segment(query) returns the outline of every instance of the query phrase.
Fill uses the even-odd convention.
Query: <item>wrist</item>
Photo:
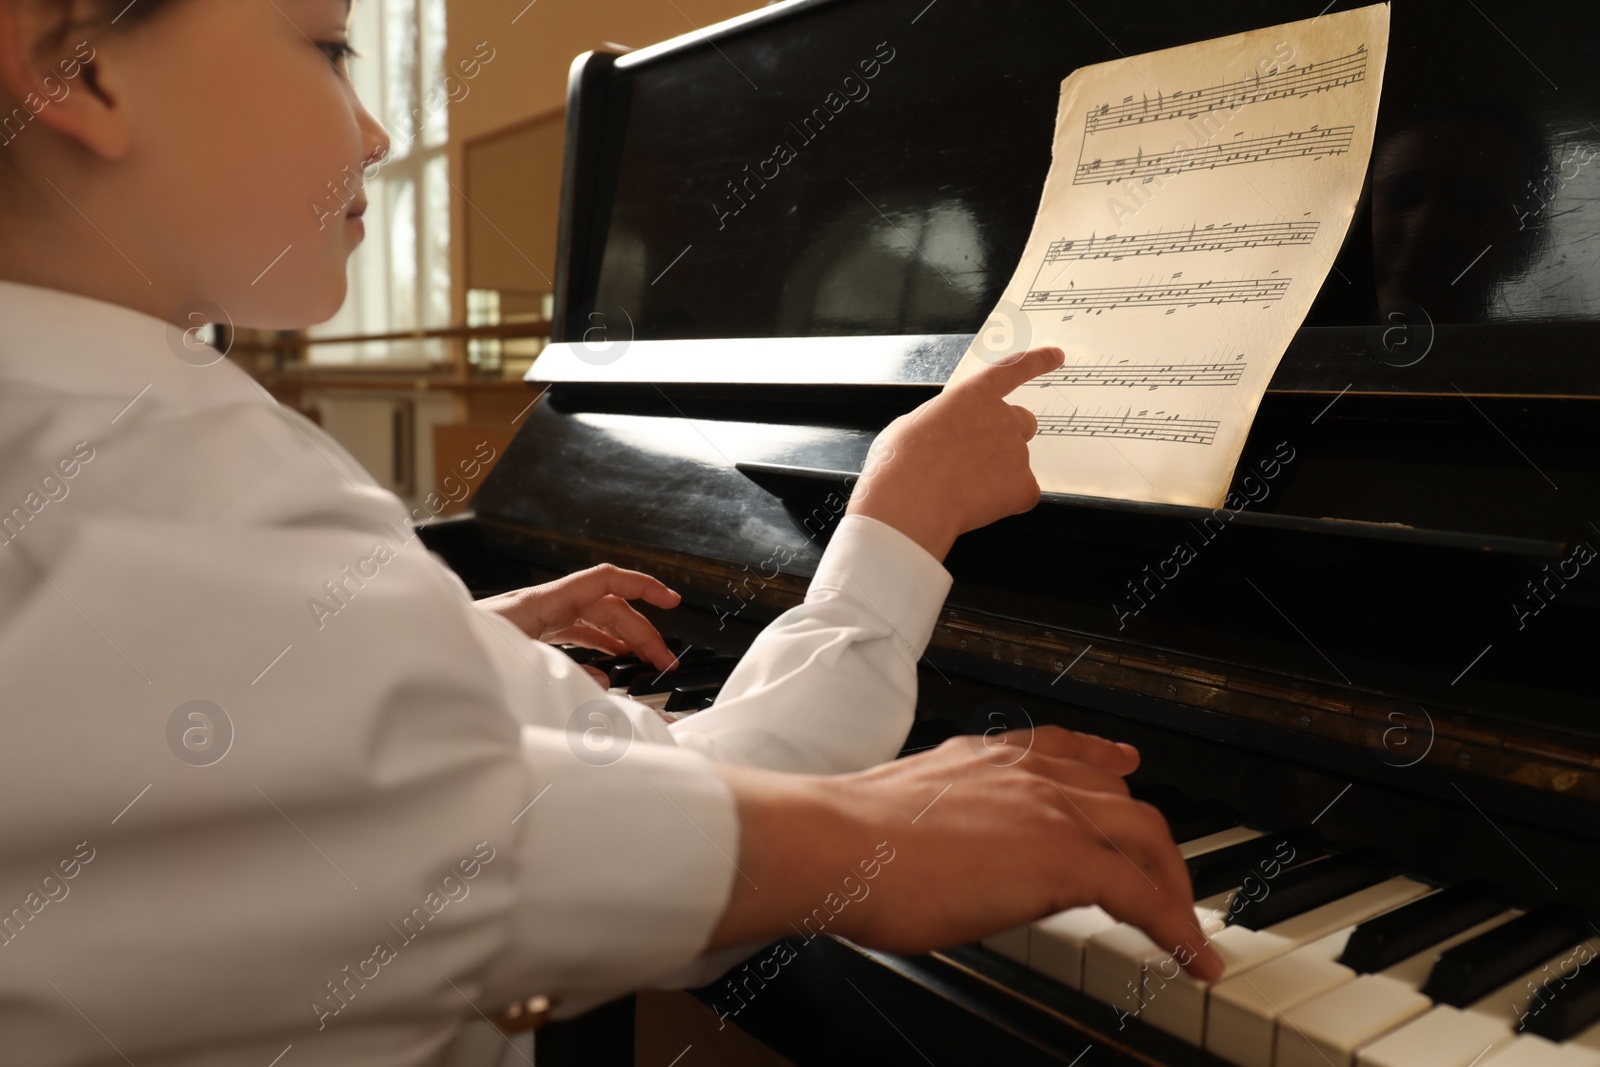
[[[953,520],[945,514],[945,509],[930,505],[926,500],[900,500],[882,488],[862,483],[846,507],[846,514],[859,514],[885,523],[908,537],[940,562],[944,560],[960,531]]]
[[[849,936],[858,925],[860,908],[839,905],[849,892],[840,885],[860,860],[873,857],[872,828],[853,810],[846,778],[785,774],[723,764],[717,769],[734,793],[740,826],[738,866],[729,903],[707,948],[708,952],[738,944],[777,939],[799,932],[819,932],[820,916],[827,916],[826,932]]]

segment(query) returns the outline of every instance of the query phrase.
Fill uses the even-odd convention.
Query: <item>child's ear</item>
[[[91,6],[71,0],[0,0],[0,110],[0,122],[20,110],[105,159],[119,159],[127,153],[131,142],[131,119],[118,68],[82,29],[88,20],[75,17]]]

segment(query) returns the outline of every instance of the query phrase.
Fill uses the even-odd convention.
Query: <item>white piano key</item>
[[[1187,860],[1196,856],[1253,840],[1262,836],[1262,832],[1244,827],[1234,827],[1178,844],[1178,850],[1183,859]]]
[[[1441,942],[1378,973],[1406,982],[1419,991],[1424,987],[1436,961],[1438,954],[1477,937],[1524,914],[1522,909],[1510,908]]]
[[[1600,1067],[1600,1052],[1568,1044],[1557,1044],[1535,1035],[1523,1035],[1513,1039],[1509,1045],[1493,1052],[1480,1063],[1477,1067]]]
[[[1336,962],[1354,930],[1353,924],[1240,975],[1218,981],[1209,992],[1205,1041],[1208,1051],[1241,1067],[1273,1067],[1277,1021],[1285,1011],[1356,978],[1356,972]]]
[[[1028,943],[1021,960],[1035,970],[1075,989],[1083,989],[1085,945],[1092,937],[1122,925],[1097,905],[1067,910],[1028,926]],[[1260,837],[1261,832],[1243,827],[1236,827],[1180,843],[1179,850],[1185,859]],[[1019,957],[1001,949],[996,949],[1014,960]]]
[[[1415,985],[1381,974],[1368,974],[1295,1008],[1287,1009],[1278,1029],[1274,1067],[1353,1067],[1358,1048],[1419,1017],[1433,1007],[1430,999],[1422,995]]]
[[[1226,964],[1222,980],[1235,977],[1297,948],[1429,893],[1430,886],[1404,877],[1395,877],[1262,930],[1249,930],[1239,926],[1226,926],[1212,938],[1210,944]],[[1155,992],[1148,993],[1140,1018],[1197,1047],[1203,1047],[1207,996],[1211,984],[1180,974]]]
[[[1565,1042],[1565,1047],[1571,1047],[1600,1052],[1600,1023],[1595,1023]]]
[[[1148,993],[1145,988],[1172,976],[1178,967],[1169,950],[1158,945],[1140,930],[1125,923],[1091,936],[1083,950],[1083,992],[1118,1010],[1138,1014]],[[1214,917],[1219,913],[1225,915],[1233,895],[1232,891],[1196,902],[1197,923],[1208,938],[1221,928],[1221,922]]]
[[[1438,954],[1523,914],[1514,908],[1459,933],[1383,971],[1356,977],[1353,981],[1284,1011],[1277,1030],[1274,1067],[1352,1067],[1358,1049],[1432,1008],[1432,1002],[1420,993]]]
[[[1508,1025],[1491,1017],[1444,1005],[1437,1005],[1357,1053],[1358,1067],[1468,1067],[1479,1062],[1495,1048],[1510,1042],[1512,1035]]]
[[[1534,995],[1530,984],[1541,979],[1547,967],[1558,968],[1571,954],[1570,948],[1551,958],[1548,962],[1490,993],[1464,1010],[1440,1004],[1412,1021],[1358,1051],[1357,1067],[1470,1067],[1513,1042],[1519,1036],[1517,1028]],[[1600,939],[1586,942],[1592,951],[1600,951]]]
[[[1276,1043],[1286,1040],[1278,1024],[1293,1009],[1361,977],[1337,961],[1357,927],[1351,926],[1289,953],[1235,979],[1224,979],[1212,988],[1208,1002],[1207,1050],[1242,1067],[1271,1067],[1282,1060],[1276,1055]],[[1391,976],[1408,975],[1414,978],[1413,988],[1419,989],[1425,982],[1436,954],[1521,913],[1514,910],[1459,934],[1387,971]],[[1311,1047],[1309,1039],[1292,1022],[1281,1029],[1299,1040],[1308,1061],[1330,1062],[1323,1050]],[[1402,995],[1399,1003],[1410,1003],[1419,1013],[1431,1005],[1423,997],[1420,1004]],[[1361,1011],[1362,1018],[1390,1014],[1381,1005],[1376,1012]],[[1342,1062],[1350,1062],[1346,1052]]]
[[[1121,1012],[1137,1015],[1141,1010],[1146,993],[1140,987],[1145,975],[1143,961],[1148,957],[1166,955],[1164,951],[1142,931],[1124,923],[1090,937],[1083,951],[1083,992]]]
[[[1074,989],[1082,989],[1084,948],[1090,937],[1121,925],[1099,906],[1090,906],[1071,909],[1035,922],[1028,928],[1028,965],[1033,969]]]
[[[1600,1051],[1600,1022],[1596,1022],[1564,1043],[1568,1047],[1575,1047],[1590,1050]]]
[[[1030,958],[1029,944],[1030,940],[1030,931],[1027,925],[1010,929],[982,939],[981,944],[1003,956],[1024,965],[1028,965]]]

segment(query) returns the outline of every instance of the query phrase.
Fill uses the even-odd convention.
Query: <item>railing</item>
[[[506,322],[492,325],[447,327],[382,333],[329,336],[308,336],[302,333],[273,335],[266,333],[232,337],[226,351],[246,355],[269,355],[274,357],[270,369],[257,364],[251,368],[258,378],[322,380],[332,377],[380,378],[385,375],[404,375],[408,381],[421,376],[431,379],[470,381],[475,378],[466,356],[466,342],[477,340],[508,340],[549,337],[550,327],[548,320]],[[459,341],[449,362],[328,365],[312,366],[305,361],[306,352],[313,347],[370,343],[389,343],[430,340]]]

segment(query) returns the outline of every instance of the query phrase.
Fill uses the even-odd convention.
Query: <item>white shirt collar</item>
[[[0,280],[0,384],[29,386],[67,395],[135,397],[148,390],[149,398],[192,409],[246,402],[271,402],[271,397],[248,374],[225,358],[201,367],[209,353],[196,354],[185,348],[183,331],[161,319],[126,307],[67,292]]]

